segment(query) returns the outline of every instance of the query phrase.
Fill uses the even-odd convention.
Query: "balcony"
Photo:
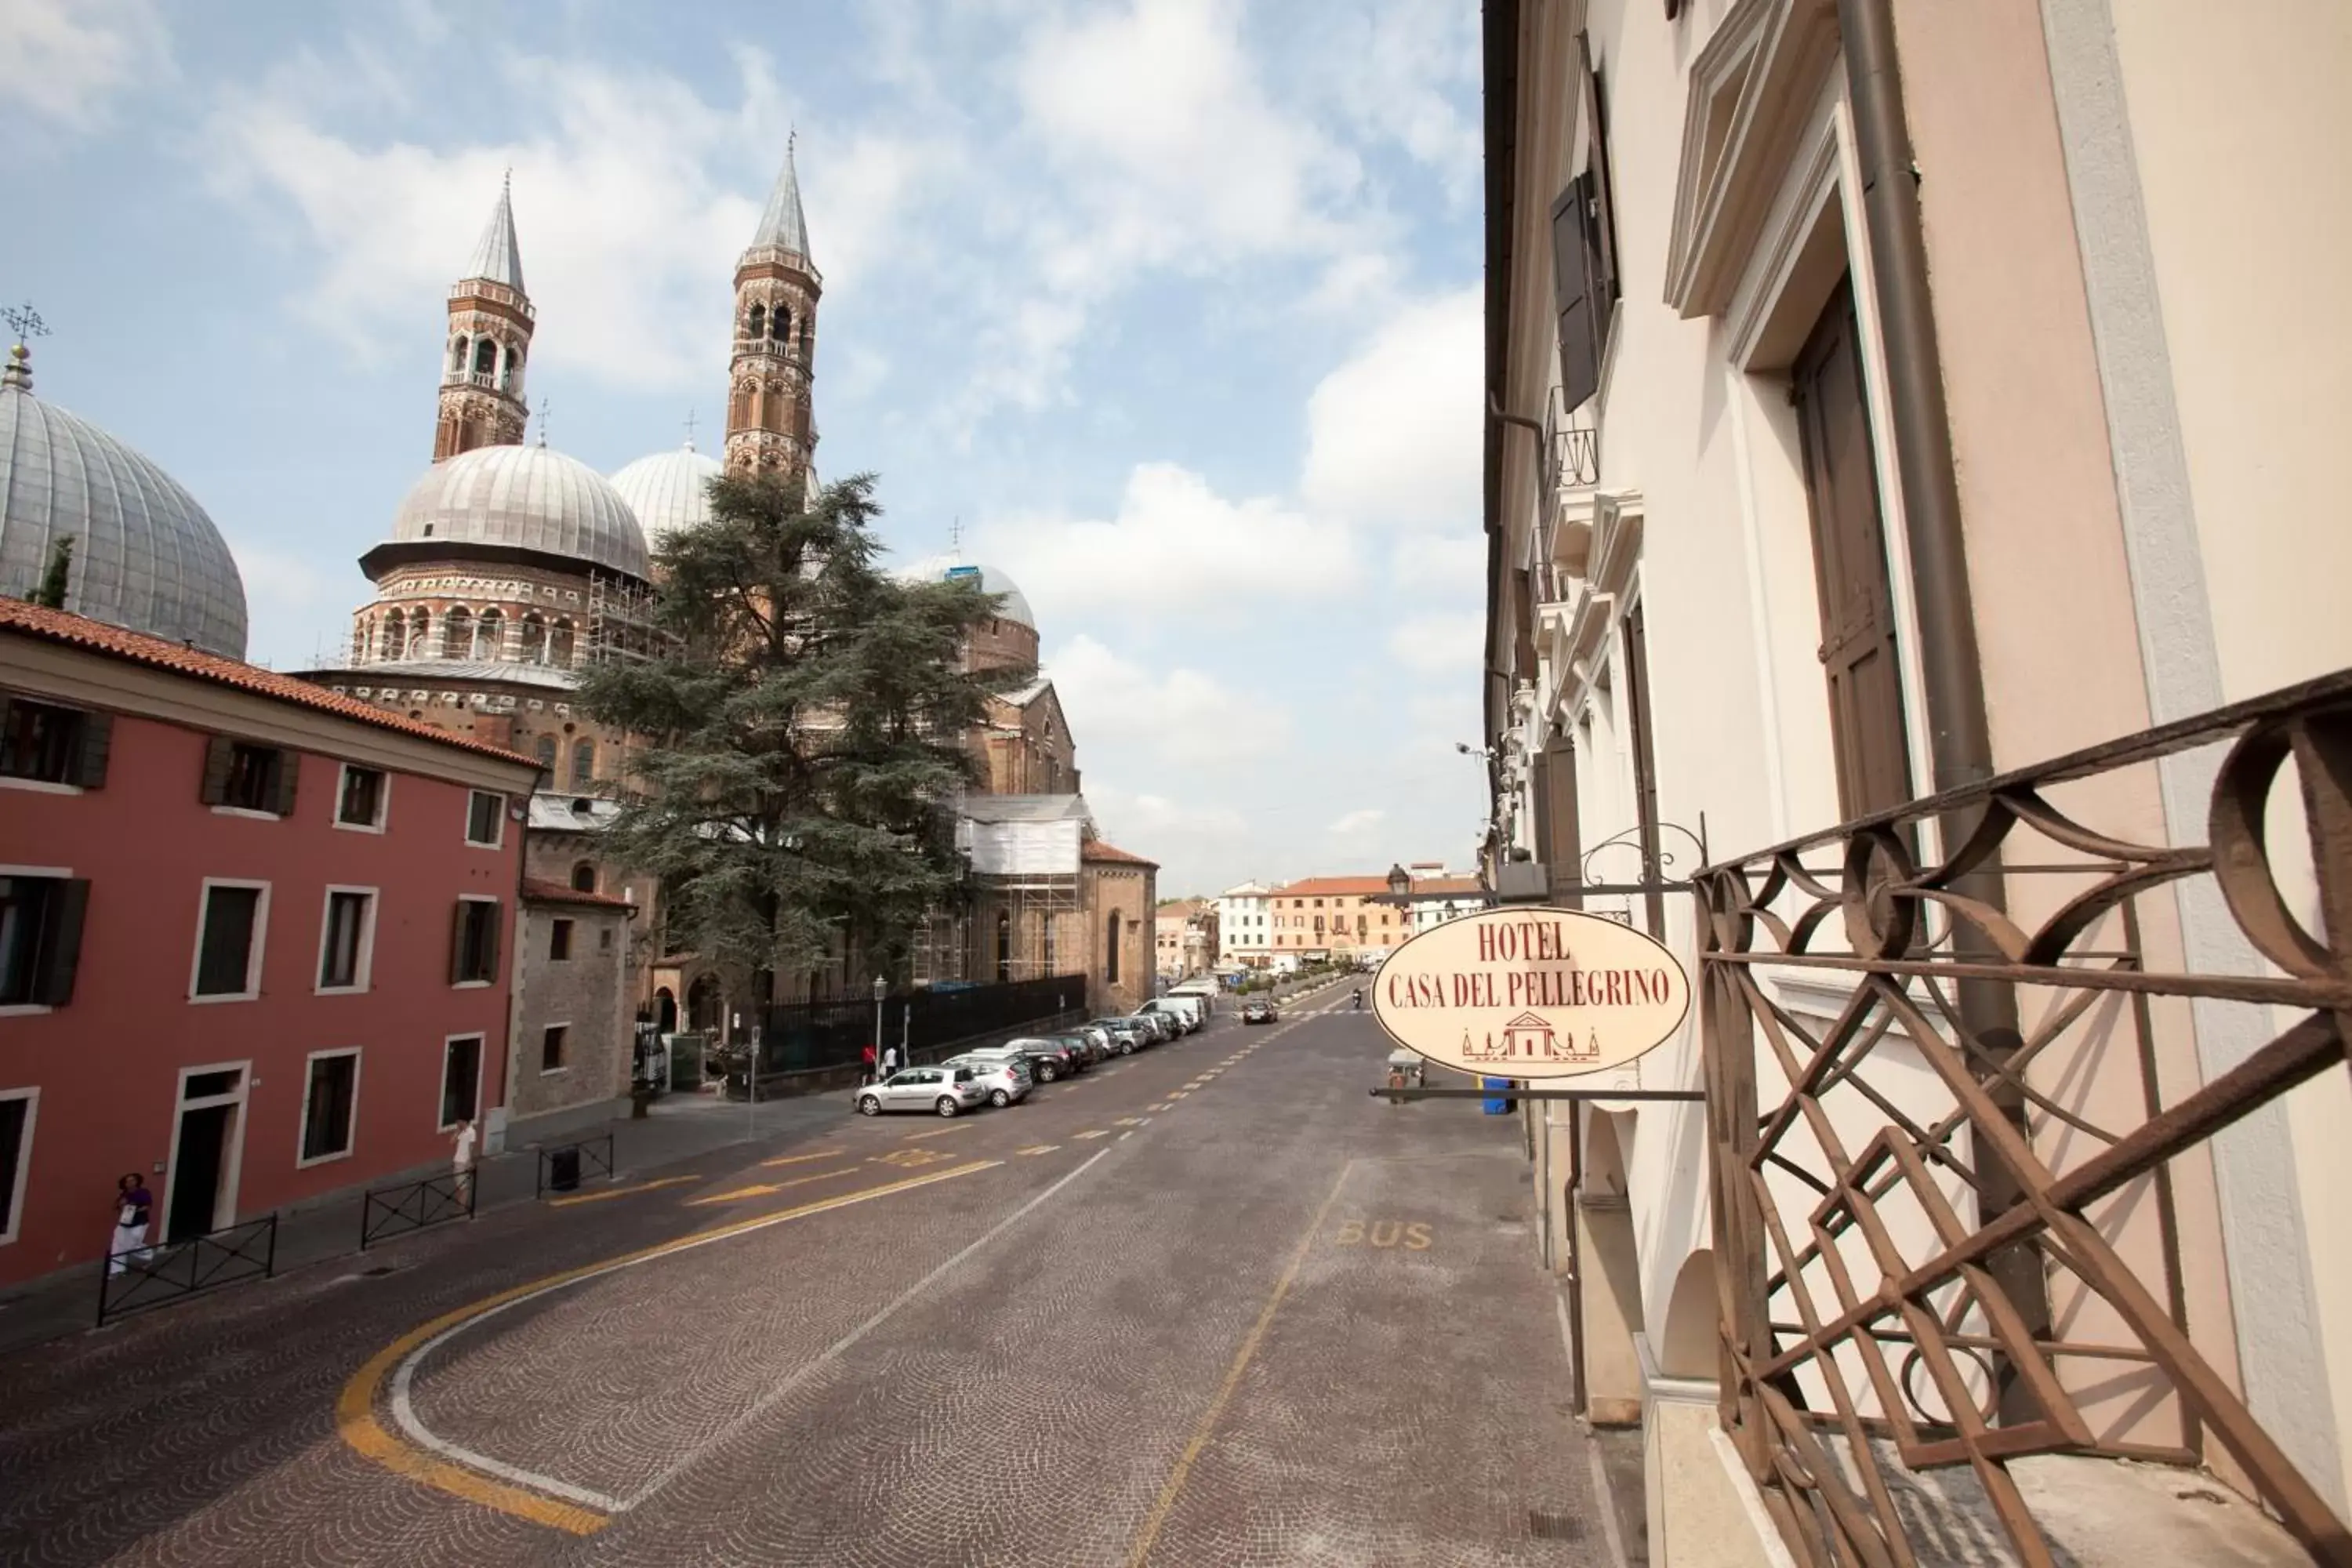
[[[1548,396],[1543,427],[1542,458],[1544,467],[1543,522],[1551,538],[1550,558],[1563,572],[1582,577],[1591,542],[1591,497],[1599,477],[1599,434],[1589,402],[1572,410],[1563,406],[1560,390],[1555,386]]]

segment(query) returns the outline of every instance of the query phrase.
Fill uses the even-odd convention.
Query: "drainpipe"
[[[1983,780],[1994,772],[1939,348],[1933,315],[1916,166],[1908,134],[1892,0],[1837,0],[1874,277],[1872,283],[1885,349],[1899,488],[1909,546],[1933,773],[1931,794]],[[1956,989],[1960,1022],[1994,1059],[2004,1059],[2021,1044],[2014,992],[1998,982],[1963,981]],[[1989,1268],[2037,1338],[2051,1331],[2046,1282],[2038,1250],[2019,1245],[1988,1258]],[[2023,1200],[2007,1167],[1979,1146],[1975,1160],[1981,1216],[1989,1218]],[[1997,1366],[2004,1423],[2024,1423],[2042,1414],[2007,1364]],[[2004,881],[1996,860],[1957,882],[1955,891],[2001,908]],[[1955,921],[1955,958],[1999,965],[2004,959],[1976,927]],[[2021,1134],[2025,1127],[2022,1097],[2012,1088],[1995,1083],[1990,1096]],[[1938,825],[1947,854],[1966,841],[1974,823],[1948,816]]]

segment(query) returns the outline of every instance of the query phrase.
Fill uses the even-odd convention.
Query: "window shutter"
[[[1587,195],[1591,205],[1587,241],[1590,250],[1596,358],[1609,337],[1612,305],[1619,294],[1619,273],[1614,244],[1613,194],[1608,158],[1604,100],[1599,73],[1593,63],[1589,34],[1579,34],[1580,116],[1585,129]]]
[[[87,879],[72,879],[58,883],[48,908],[40,950],[34,993],[37,1002],[50,1006],[65,1006],[72,998],[90,884]]]
[[[1551,206],[1551,227],[1555,294],[1564,406],[1571,410],[1591,399],[1598,388],[1599,348],[1591,273],[1591,247],[1589,238],[1590,173],[1571,180]]]
[[[205,766],[200,786],[200,802],[215,805],[224,804],[234,755],[234,743],[228,737],[216,735],[208,738]]]
[[[462,980],[467,921],[467,902],[460,899],[454,906],[448,971],[449,983],[454,985]]]
[[[273,796],[273,812],[281,816],[292,816],[295,808],[299,768],[299,754],[293,751],[281,748],[277,753],[272,773]]]
[[[484,980],[495,983],[499,973],[500,942],[503,921],[503,903],[491,903],[484,906],[489,913],[486,921]]]
[[[100,788],[105,784],[110,756],[112,715],[102,711],[88,711],[82,715],[78,749],[71,782],[84,788]]]

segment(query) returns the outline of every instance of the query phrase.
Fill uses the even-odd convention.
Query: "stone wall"
[[[633,1000],[623,981],[628,952],[626,911],[604,906],[551,902],[526,900],[521,913],[508,1103],[516,1120],[624,1097],[628,1091],[632,1069]],[[564,1026],[562,1062],[551,1068],[543,1060],[547,1028]],[[551,957],[557,922],[569,922],[569,957]]]

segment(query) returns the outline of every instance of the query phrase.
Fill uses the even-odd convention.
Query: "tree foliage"
[[[47,562],[42,578],[29,596],[29,602],[39,606],[60,611],[65,609],[69,589],[72,559],[76,542],[75,535],[66,534],[56,540]]]
[[[648,657],[593,662],[583,678],[579,703],[589,715],[643,739],[629,755],[629,789],[641,795],[607,835],[608,854],[661,879],[671,946],[756,971],[821,963],[845,933],[873,968],[901,969],[916,926],[950,894],[961,875],[948,805],[976,767],[964,744],[990,694],[1028,680],[1030,669],[963,670],[962,647],[972,626],[997,613],[997,599],[967,582],[905,583],[877,569],[872,476],[858,475],[806,494],[799,479],[726,475],[711,482],[709,521],[667,534],[655,552],[658,646]]]

